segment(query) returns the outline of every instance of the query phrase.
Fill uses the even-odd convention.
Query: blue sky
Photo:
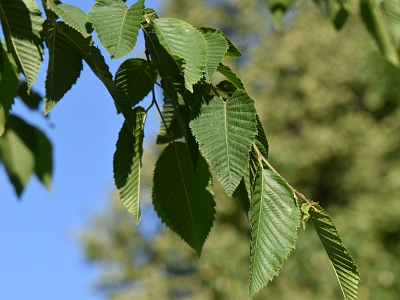
[[[26,121],[39,127],[46,133],[53,143],[53,158],[54,164],[52,193],[48,193],[35,177],[32,177],[21,198],[18,199],[2,166],[0,166],[0,243],[0,299],[14,300],[81,299],[105,299],[103,295],[94,290],[93,285],[99,270],[84,261],[81,246],[74,238],[75,233],[87,225],[88,213],[104,210],[113,186],[112,159],[118,134],[123,121],[122,117],[117,115],[112,99],[102,84],[91,72],[86,64],[79,80],[54,109],[47,120],[36,112],[32,113],[18,101],[13,107],[13,113],[23,117]],[[146,134],[147,142],[152,142],[158,123],[154,108],[147,120]],[[44,94],[44,81],[48,56],[45,54],[43,66],[34,88]],[[70,1],[62,2],[78,6],[87,13],[94,1]],[[140,36],[135,50],[127,57],[143,57],[144,46]],[[107,53],[103,52],[113,74],[124,60],[111,61]],[[146,6],[158,9],[157,1],[146,0]],[[135,2],[129,0],[126,4],[130,5]],[[157,126],[149,126],[150,122]]]

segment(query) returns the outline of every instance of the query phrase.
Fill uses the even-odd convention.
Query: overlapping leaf
[[[114,176],[115,182],[119,192],[120,198],[127,210],[133,214],[137,223],[139,223],[140,217],[140,201],[139,197],[140,193],[140,177],[141,159],[143,150],[142,146],[144,125],[146,115],[145,110],[141,107],[136,107],[133,112],[134,114],[134,125],[133,132],[129,130],[129,129],[125,122],[120,130],[113,161]]]
[[[93,25],[95,31],[98,35],[100,42],[109,53],[112,59],[119,59],[130,53],[134,48],[141,24],[144,7],[144,0],[139,0],[129,8],[122,0],[97,0],[91,9],[88,15],[88,19]]]
[[[153,202],[156,211],[166,225],[174,231],[200,255],[204,243],[210,231],[213,224],[215,212],[215,204],[212,191],[212,179],[207,164],[204,159],[200,156],[197,166],[196,172],[194,172],[187,146],[183,143],[177,142],[173,142],[166,147],[157,161],[154,173]]]
[[[157,144],[164,144],[168,143],[173,140],[177,139],[182,138],[183,134],[180,128],[179,122],[175,115],[175,111],[171,103],[167,97],[164,97],[164,103],[162,113],[163,122],[161,122],[160,129],[156,141]]]
[[[0,136],[4,133],[6,121],[9,114],[10,109],[14,102],[14,99],[17,93],[19,77],[15,63],[11,55],[5,51],[5,45],[0,41],[0,47],[2,48],[1,65],[0,97]]]
[[[256,117],[257,125],[257,134],[256,138],[255,143],[257,147],[265,159],[268,159],[268,156],[269,146],[265,131],[258,115],[257,113]]]
[[[39,180],[46,186],[47,190],[51,190],[51,180],[53,168],[52,149],[52,145],[50,141],[47,137],[42,131],[35,127],[31,126],[35,141],[35,147],[34,151],[35,159],[35,167],[34,171]]]
[[[227,56],[235,59],[241,57],[242,55],[242,53],[240,51],[222,31],[218,29],[209,27],[199,27],[198,29],[203,33],[216,33],[222,35],[225,39],[228,44],[228,48],[225,54],[225,56]]]
[[[104,60],[104,58],[98,48],[93,45],[93,40],[90,38],[85,38],[75,30],[68,26],[64,25],[61,32],[69,41],[68,43],[74,46],[79,52],[81,56],[89,66],[93,72],[103,83],[112,97],[119,111],[121,111],[127,122],[128,127],[133,128],[133,115],[131,106],[128,97],[122,89],[121,87],[117,86],[113,79],[108,67]]]
[[[0,8],[1,22],[8,49],[12,54],[14,59],[27,81],[28,85],[28,89],[30,89],[36,79],[42,59],[43,47],[40,33],[43,21],[40,10],[38,8],[35,1],[29,0],[0,0]]]
[[[255,139],[257,133],[256,126],[256,112],[253,100],[243,90],[238,90],[229,98],[225,101],[216,96],[211,99],[208,103],[204,101],[201,106],[199,116],[190,122],[190,126],[196,139],[199,144],[200,151],[212,167],[217,178],[221,182],[229,196],[231,196],[239,184],[247,166],[251,146]]]
[[[398,46],[396,43],[396,39],[398,39],[398,36],[394,37],[392,34],[397,34],[397,24],[400,18],[400,14],[396,11],[392,11],[392,15],[390,17],[391,22],[389,22],[384,10],[382,8],[380,4],[375,5],[372,0],[361,0],[360,3],[360,10],[362,18],[368,30],[374,38],[381,52],[385,58],[393,64],[397,66],[399,65]],[[393,33],[391,31],[391,27],[396,26],[393,30]],[[394,5],[398,5],[397,3]]]
[[[71,27],[80,33],[85,37],[89,37],[91,35],[87,32],[86,25],[87,21],[86,18],[86,14],[78,7],[72,5],[59,3],[60,4],[56,4],[53,0],[47,0],[47,2],[53,12],[59,17],[63,19],[64,23]]]
[[[341,289],[346,300],[357,300],[358,286],[360,280],[360,276],[358,268],[350,254],[343,244],[342,240],[330,216],[323,208],[316,204],[315,207],[318,211],[311,209],[309,211],[311,221],[326,251],[331,262],[339,282]]]
[[[49,113],[64,95],[76,82],[83,68],[82,59],[82,55],[77,47],[71,40],[68,34],[71,33],[78,35],[78,33],[60,21],[54,25],[47,21],[44,27],[44,32],[46,39],[46,44],[49,51],[49,60],[45,85],[46,90],[45,101],[45,114]]]
[[[29,94],[28,95],[27,85],[26,81],[20,81],[18,88],[17,94],[20,99],[31,109],[38,109],[40,104],[43,99],[43,96],[38,93],[38,92],[34,90],[30,90]]]
[[[156,34],[161,44],[171,56],[176,57],[176,56],[184,60],[184,66],[183,66],[186,90],[187,89],[192,92],[193,90],[192,86],[202,78],[205,70],[207,60],[206,57],[206,42],[202,34],[195,28],[189,24],[181,20],[170,18],[160,18],[153,21]]]
[[[156,80],[157,74],[152,69],[151,63],[145,60],[137,58],[131,58],[124,61],[120,66],[115,76],[115,81],[116,85],[121,87],[125,92],[128,96],[129,99],[132,106],[134,106],[142,100],[151,90]]]
[[[251,200],[251,232],[252,234],[251,241],[250,274],[249,291],[249,299],[277,275],[282,266],[284,261],[295,246],[295,242],[297,235],[297,229],[300,224],[300,212],[295,201],[291,190],[283,179],[278,175],[265,169],[258,172],[253,196]]]
[[[240,78],[227,66],[221,64],[217,67],[217,71],[224,75],[231,83],[239,89],[244,90],[245,90],[244,86]]]

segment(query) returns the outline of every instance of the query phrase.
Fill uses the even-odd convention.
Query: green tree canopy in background
[[[186,21],[199,26],[203,25],[202,14],[211,16],[207,21],[241,39],[248,31],[256,34],[254,41],[244,52],[245,60],[230,62],[231,66],[243,80],[249,94],[256,98],[260,116],[270,143],[270,159],[295,187],[305,192],[312,199],[326,205],[334,217],[336,223],[362,271],[362,279],[358,299],[395,299],[400,292],[399,277],[400,233],[398,196],[400,191],[399,176],[400,164],[398,136],[400,70],[374,55],[375,47],[364,30],[360,17],[350,16],[347,25],[339,32],[334,31],[329,20],[310,4],[300,6],[282,26],[287,29],[276,34],[261,29],[264,10],[259,9],[258,2],[232,4],[232,10],[245,12],[223,17],[224,7],[207,5],[205,1],[192,2],[173,0],[166,8],[166,14],[176,16],[184,15]],[[152,299],[155,290],[166,299],[245,299],[247,291],[242,283],[247,278],[249,225],[237,202],[224,196],[220,186],[214,190],[218,201],[215,225],[206,243],[200,260],[170,232],[164,230],[152,241],[145,240],[133,227],[133,220],[114,199],[111,203],[112,209],[96,216],[81,236],[87,259],[103,266],[99,287],[108,294],[110,299],[128,299],[135,296],[141,299]],[[336,279],[333,273],[329,273],[330,264],[318,239],[308,225],[305,231],[300,230],[297,246],[275,279],[253,299],[339,299],[341,293],[335,284]],[[139,256],[146,247],[147,260]],[[143,180],[149,182],[152,174],[145,174]],[[130,245],[142,245],[140,250],[133,250]],[[122,262],[135,258],[140,258],[128,264]],[[116,257],[111,253],[119,253],[120,257]],[[116,271],[115,264],[122,267]],[[124,235],[128,231],[136,232]]]

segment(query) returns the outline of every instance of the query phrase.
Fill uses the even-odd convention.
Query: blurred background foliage
[[[275,31],[264,1],[214,0],[193,1],[169,0],[159,15],[180,18],[196,26],[211,26],[221,28],[244,53],[244,57],[235,61],[226,61],[241,77],[248,91],[256,101],[270,144],[270,161],[286,180],[309,198],[320,202],[332,216],[347,246],[358,264],[362,280],[358,299],[398,299],[400,292],[400,108],[400,71],[381,58],[373,41],[362,25],[355,2],[355,11],[341,31],[337,32],[327,17],[312,2],[298,2],[286,15],[281,30]],[[214,227],[204,247],[201,259],[177,237],[160,225],[152,236],[134,225],[134,221],[115,197],[111,197],[109,209],[93,215],[88,226],[79,236],[87,260],[101,266],[101,276],[96,287],[105,293],[109,299],[247,299],[247,284],[249,273],[249,245],[250,233],[248,221],[235,199],[228,199],[215,181],[217,213]],[[311,224],[304,230],[300,228],[297,246],[285,263],[278,277],[253,299],[338,299],[342,297],[334,273]],[[154,162],[161,149],[151,146],[146,148],[142,178],[144,182],[142,197],[145,222],[146,212],[151,210],[150,193]]]

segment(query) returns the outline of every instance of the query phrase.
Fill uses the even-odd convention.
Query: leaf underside
[[[331,262],[339,282],[343,295],[346,300],[357,300],[358,286],[360,280],[360,276],[358,268],[350,254],[343,244],[342,240],[330,216],[323,208],[318,205],[314,205],[318,212],[312,209],[309,210],[310,218]]]
[[[208,103],[204,101],[201,106],[199,116],[190,122],[190,127],[199,145],[200,151],[212,167],[217,178],[222,184],[229,197],[231,196],[239,184],[247,166],[251,146],[254,141],[257,132],[256,127],[256,111],[253,100],[243,90],[238,90],[229,98],[225,102],[215,95]]]
[[[295,248],[295,241],[297,237],[297,229],[300,224],[300,212],[294,199],[293,193],[284,180],[278,175],[268,170],[258,170],[253,196],[251,200],[251,228],[252,232],[251,243],[250,270],[249,293],[249,299],[261,289],[278,274],[279,270],[282,268],[283,262],[288,256],[291,250]]]
[[[183,143],[179,142],[173,142],[166,147],[160,156],[155,166],[152,195],[154,208],[159,216],[166,225],[177,234],[200,255],[204,243],[210,231],[213,224],[215,212],[215,204],[212,190],[212,179],[207,164],[203,158],[199,156],[196,172],[193,171],[193,167],[187,146]]]
[[[127,210],[133,214],[138,225],[140,218],[140,177],[141,159],[143,151],[142,145],[144,124],[146,115],[145,110],[141,107],[134,108],[134,125],[133,132],[131,132],[125,122],[120,130],[113,161],[114,178],[116,186],[119,192],[120,198]]]

